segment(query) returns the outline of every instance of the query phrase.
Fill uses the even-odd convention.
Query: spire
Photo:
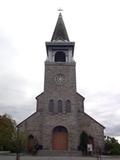
[[[52,37],[51,41],[60,41],[58,40],[63,41],[69,41],[69,39],[66,28],[65,27],[62,16],[61,12],[58,17],[58,18],[54,32]]]

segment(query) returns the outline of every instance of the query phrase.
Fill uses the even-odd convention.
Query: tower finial
[[[58,11],[61,12],[64,10],[61,8],[59,8]]]

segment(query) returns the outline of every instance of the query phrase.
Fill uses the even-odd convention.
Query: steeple
[[[58,18],[54,32],[52,37],[51,41],[65,41],[69,42],[69,39],[65,25],[62,17],[62,16],[61,12],[58,17]]]
[[[53,62],[52,63],[54,62],[55,64],[59,62],[70,63],[74,63],[73,57],[74,51],[74,47],[75,43],[70,41],[69,40],[68,34],[67,33],[66,28],[64,24],[63,17],[62,19],[62,14],[60,13],[58,17],[58,18],[53,34],[52,38],[50,42],[46,42],[47,58],[46,62],[51,62],[49,63]]]

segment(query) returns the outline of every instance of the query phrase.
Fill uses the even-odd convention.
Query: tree
[[[120,143],[119,145],[118,140],[115,139],[115,138],[107,136],[105,139],[105,150],[106,154],[115,155],[120,155]]]
[[[25,132],[20,132],[22,131],[17,132],[16,130],[16,135],[14,139],[12,141],[10,145],[11,146],[10,149],[11,152],[24,152],[26,149],[27,140],[27,136]]]
[[[9,150],[10,148],[10,146],[11,142],[15,139],[16,135],[16,123],[9,115],[5,114],[3,115],[1,115],[0,118],[0,150]]]
[[[80,136],[80,150],[81,150],[83,155],[86,155],[87,153],[87,147],[88,141],[88,137],[87,133],[83,131]]]
[[[15,120],[12,119],[10,115],[6,114],[2,115],[0,115],[0,150],[8,150],[14,152],[16,152],[18,144],[19,142],[19,151],[23,151],[25,149],[26,137],[25,133],[19,132],[19,136],[17,136],[16,124]]]

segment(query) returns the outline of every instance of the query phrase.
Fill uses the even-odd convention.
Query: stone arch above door
[[[53,129],[52,134],[52,149],[55,150],[68,150],[68,130],[63,126],[57,126]]]

